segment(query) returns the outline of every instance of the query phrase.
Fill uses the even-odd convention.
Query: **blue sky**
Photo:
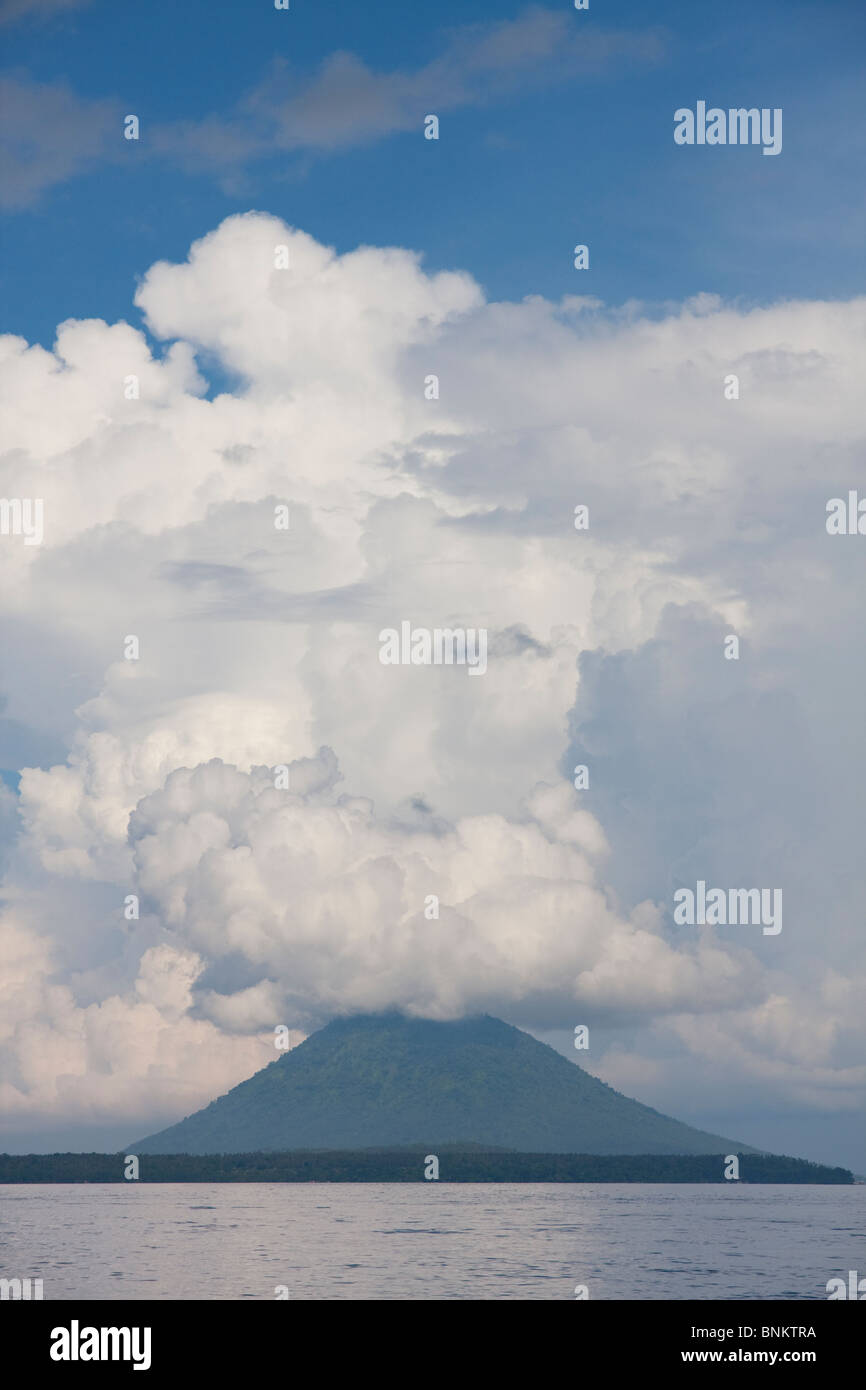
[[[613,302],[679,299],[706,291],[751,304],[786,297],[847,297],[862,286],[864,151],[862,80],[866,11],[852,0],[813,4],[736,1],[723,5],[594,1],[589,12],[576,12],[559,0],[544,12],[565,19],[577,35],[632,36],[631,47],[576,74],[547,61],[504,78],[494,67],[468,77],[464,96],[442,110],[439,142],[421,136],[432,84],[418,75],[447,51],[451,30],[515,20],[527,6],[446,0],[433,6],[296,0],[288,13],[265,4],[154,1],[144,7],[97,2],[46,14],[40,5],[4,25],[5,68],[19,83],[64,84],[75,94],[82,133],[76,137],[62,108],[50,116],[46,101],[28,102],[28,121],[56,163],[44,187],[3,217],[5,327],[50,345],[56,323],[70,316],[129,317],[133,283],[156,258],[182,258],[191,242],[233,211],[272,211],[343,252],[360,243],[404,245],[424,252],[427,268],[465,267],[494,298],[585,293]],[[175,133],[170,150],[155,151],[154,130],[216,116],[233,124],[250,94],[275,81],[283,98],[308,87],[336,49],[353,54],[372,72],[403,77],[404,104],[417,91],[417,128],[380,131],[347,148],[310,144],[276,151],[263,124],[248,156],[227,161],[217,136],[206,168]],[[677,148],[672,139],[674,109],[697,102],[784,108],[784,146],[780,158],[764,158],[758,150]],[[138,113],[143,133],[139,144],[121,140],[117,114]],[[576,278],[570,251],[578,241],[590,245],[590,270]],[[7,126],[14,125],[19,105],[7,104]],[[23,162],[33,169],[32,145]]]

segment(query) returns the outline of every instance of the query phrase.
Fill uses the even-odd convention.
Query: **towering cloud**
[[[268,215],[228,219],[192,248],[186,264],[152,266],[136,294],[149,332],[93,320],[61,324],[53,353],[11,337],[0,340],[1,496],[43,499],[43,543],[0,535],[0,638],[9,653],[0,732],[4,766],[21,775],[17,819],[4,793],[0,1108],[13,1128],[75,1116],[143,1132],[193,1109],[272,1058],[274,1025],[306,1030],[336,1013],[393,1006],[443,1019],[485,1009],[534,1028],[616,1025],[641,1042],[593,1061],[619,1085],[665,1047],[691,1100],[720,1055],[742,1094],[843,1109],[863,1093],[862,1022],[853,1003],[864,960],[856,929],[858,851],[852,830],[863,735],[854,695],[864,658],[851,640],[860,539],[826,535],[825,500],[861,483],[865,301],[737,310],[705,297],[671,309],[609,311],[589,300],[490,305],[466,274],[429,275],[407,250],[366,248],[341,256]],[[675,927],[672,891],[700,879],[735,888],[764,883],[785,889],[784,932]],[[458,666],[382,665],[378,633],[406,620],[418,628],[487,630],[487,672],[474,681]],[[741,637],[740,661],[723,658],[727,634]],[[724,398],[728,374],[740,377],[739,400]],[[589,787],[574,789],[575,765],[588,767]],[[588,528],[574,529],[575,506],[588,507]]]

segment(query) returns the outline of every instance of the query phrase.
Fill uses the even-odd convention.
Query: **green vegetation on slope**
[[[747,1146],[696,1130],[623,1096],[530,1035],[489,1016],[444,1023],[392,1015],[373,1015],[335,1021],[193,1116],[129,1147],[132,1153],[220,1153],[309,1149],[386,1149],[416,1144],[429,1146],[466,1142],[532,1153],[635,1154],[749,1152]]]

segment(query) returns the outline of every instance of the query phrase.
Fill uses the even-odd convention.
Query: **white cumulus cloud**
[[[0,637],[13,655],[1,688],[6,767],[21,774],[18,801],[2,796],[4,994],[0,1107],[13,1121],[127,1116],[141,1131],[193,1109],[272,1058],[275,1025],[306,1030],[334,1013],[395,1006],[444,1019],[481,1008],[545,1030],[589,1021],[642,1039],[610,1051],[609,1073],[664,1087],[642,1040],[669,1049],[667,1070],[697,1104],[724,1050],[729,1080],[751,1095],[847,1109],[862,1092],[862,1025],[844,984],[863,975],[856,812],[863,735],[857,694],[864,658],[855,640],[860,541],[826,535],[825,501],[863,483],[861,406],[866,302],[735,308],[706,295],[682,306],[606,308],[590,301],[490,303],[465,273],[427,274],[415,253],[366,246],[342,256],[274,217],[255,213],[229,219],[192,247],[187,262],[151,266],[135,296],[148,330],[93,320],[61,324],[54,350],[0,338],[0,495],[44,500],[43,544],[0,536]],[[714,875],[721,886],[783,888],[785,931],[674,928],[669,915],[674,885]],[[462,667],[382,666],[377,634],[406,620],[416,626],[488,629],[488,673],[471,681]],[[14,758],[14,748],[61,747],[63,756]],[[723,637],[741,635],[741,661],[723,660]],[[740,375],[740,400],[724,399],[724,376]],[[586,791],[571,786],[577,762],[591,769]],[[589,506],[589,530],[574,530],[576,505]],[[139,898],[139,918],[123,917],[128,895]],[[223,389],[207,389],[215,363]]]

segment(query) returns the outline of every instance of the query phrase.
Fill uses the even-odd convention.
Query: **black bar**
[[[333,1372],[334,1330],[345,1327],[345,1314],[330,1315],[327,1326],[330,1337],[323,1348],[311,1336],[308,1301],[301,1298],[285,1301],[225,1302],[141,1301],[7,1302],[0,1305],[5,1362],[17,1361],[21,1373],[48,1372],[53,1377],[133,1374],[133,1356],[142,1363],[140,1374],[213,1373],[222,1383],[235,1365],[248,1378],[252,1368],[268,1377],[282,1370],[285,1380],[297,1379],[299,1353],[326,1355],[321,1367],[307,1365],[303,1378]],[[674,1367],[699,1371],[715,1365],[731,1370],[805,1366],[826,1376],[861,1362],[865,1311],[830,1300],[633,1302],[578,1300],[544,1326],[552,1333],[565,1333],[564,1351],[575,1377],[615,1378],[621,1373],[664,1374]],[[87,1332],[88,1328],[129,1329],[129,1338],[117,1338],[118,1352],[128,1352],[128,1360],[52,1360],[51,1348],[67,1353],[103,1345]],[[460,1358],[441,1321],[435,1321],[424,1347],[423,1380],[428,1383],[440,1356],[444,1373],[453,1376]],[[515,1324],[511,1319],[496,1330],[498,1340],[478,1342],[479,1324],[471,1324],[474,1348],[495,1364],[499,1346],[504,1358],[512,1355]],[[376,1325],[375,1355],[382,1366],[400,1346],[389,1341],[404,1325],[400,1314],[396,1324]],[[364,1339],[339,1342],[360,1373],[371,1356],[368,1325]],[[554,1346],[525,1348],[542,1376]],[[104,1347],[109,1356],[114,1345],[108,1336]]]

